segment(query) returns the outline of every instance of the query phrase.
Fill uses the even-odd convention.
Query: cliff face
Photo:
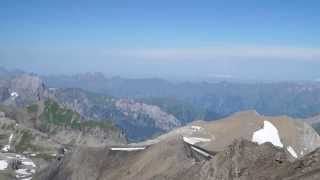
[[[29,97],[36,100],[42,100],[46,97],[48,97],[48,91],[40,77],[32,75],[23,75],[17,77],[11,81],[11,85],[10,89],[15,92],[16,92],[21,95],[20,96],[24,98]]]
[[[132,100],[122,99],[115,101],[115,106],[120,110],[126,115],[131,116],[139,123],[139,117],[144,116],[149,118],[153,121],[149,122],[150,124],[154,124],[154,127],[165,130],[166,131],[170,130],[181,125],[180,121],[174,117],[174,116],[163,111],[157,106],[144,104],[145,103],[135,102]]]
[[[3,104],[10,105],[14,105],[20,107],[26,106],[38,101],[47,99],[49,96],[49,92],[47,88],[45,86],[43,82],[38,76],[25,74],[23,75],[17,76],[13,78],[2,80],[2,83],[0,83],[0,100],[1,100]]]
[[[159,107],[154,105],[150,105],[130,99],[119,99],[88,92],[78,89],[57,89],[51,92],[58,102],[88,118],[104,120],[110,120],[123,129],[127,135],[129,139],[134,141],[143,140],[156,134],[166,132],[176,127],[181,126],[181,122],[171,114],[164,111]]]

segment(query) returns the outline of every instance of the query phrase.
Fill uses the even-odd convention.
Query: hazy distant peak
[[[85,80],[105,80],[106,78],[104,74],[100,72],[85,72],[87,73],[82,73],[73,75],[73,77],[74,77],[80,80],[82,79]]]

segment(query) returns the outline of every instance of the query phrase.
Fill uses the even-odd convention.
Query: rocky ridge
[[[34,173],[41,170],[49,165],[53,160],[58,160],[63,156],[66,149],[71,150],[77,146],[96,147],[103,147],[107,145],[121,145],[126,144],[126,139],[123,133],[111,124],[98,123],[85,121],[81,121],[80,116],[76,113],[58,106],[59,105],[53,102],[48,106],[48,100],[44,102],[41,101],[25,109],[21,108],[5,107],[2,106],[0,109],[5,111],[9,109],[8,115],[18,119],[12,119],[6,116],[4,112],[0,112],[0,167],[2,162],[3,166],[0,170],[0,178],[9,180],[17,178],[20,179],[31,179]],[[24,162],[34,163],[34,166],[24,166]],[[19,163],[13,167],[11,163]],[[59,120],[58,122],[51,120]]]
[[[273,180],[280,179],[297,179],[302,176],[310,176],[310,179],[316,179],[320,177],[320,173],[312,162],[317,162],[318,155],[313,152],[317,152],[320,144],[318,135],[310,126],[301,122],[285,117],[271,117],[261,116],[254,112],[242,112],[216,122],[195,122],[187,126],[176,129],[155,139],[140,143],[134,143],[129,145],[129,147],[145,147],[145,149],[129,150],[116,150],[109,147],[97,149],[98,148],[81,148],[76,150],[61,161],[56,163],[48,169],[37,174],[37,179],[60,180],[66,179],[70,180],[81,179],[95,180],[122,179],[137,179],[141,180],[154,179],[198,179],[203,180],[212,179],[221,180],[244,179],[242,180],[253,179]],[[270,139],[269,133],[261,133],[265,131],[270,132],[269,124],[274,130],[274,138]],[[198,158],[204,152],[210,154],[210,158]],[[254,137],[258,131],[261,139],[254,143]],[[296,152],[297,156],[296,158],[289,147],[289,146]],[[300,165],[302,160],[301,170],[296,168],[298,163]],[[291,169],[297,170],[294,174],[290,174]],[[281,142],[280,146],[274,140],[275,138]],[[86,162],[82,165],[76,162]],[[303,153],[299,152],[303,149]]]
[[[47,99],[49,96],[49,92],[41,78],[35,75],[25,74],[22,75],[13,77],[14,78],[2,80],[0,84],[0,97],[1,101],[2,99],[2,104],[8,105],[12,105],[20,107],[26,106],[38,101]]]

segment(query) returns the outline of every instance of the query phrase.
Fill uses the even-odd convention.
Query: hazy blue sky
[[[320,77],[320,0],[226,0],[222,1],[212,0],[139,0],[99,0],[0,0],[0,65],[12,68],[19,68],[44,74],[85,72],[90,71],[100,71],[110,75],[117,75],[137,77],[146,76],[169,77],[228,77],[266,79],[315,79]]]

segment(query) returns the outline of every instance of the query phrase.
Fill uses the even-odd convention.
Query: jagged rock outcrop
[[[314,151],[306,155],[293,163],[287,164],[283,167],[273,172],[277,177],[281,177],[281,179],[286,180],[315,180],[320,179],[320,148],[319,148]]]
[[[49,92],[48,90],[39,76],[28,74],[24,74],[11,78],[2,80],[0,84],[0,99],[3,104],[16,106],[21,107],[29,105],[38,101],[47,99],[49,96]]]
[[[88,118],[104,120],[111,120],[124,130],[130,140],[134,141],[143,140],[156,134],[166,132],[174,128],[181,126],[181,122],[171,114],[167,113],[157,106],[147,104],[128,99],[119,99],[88,92],[78,89],[57,89],[52,91],[56,100],[61,104],[75,111]]]
[[[47,96],[48,98],[48,91],[44,83],[40,77],[35,75],[24,75],[14,78],[11,82],[11,84],[10,89],[13,91],[18,93],[22,98],[26,98],[28,97],[32,99],[33,100],[39,100],[37,101],[44,100]]]
[[[122,111],[125,115],[129,116],[129,115],[133,117],[137,123],[140,123],[143,127],[144,123],[149,124],[154,124],[154,127],[167,131],[173,129],[173,128],[181,126],[181,122],[176,118],[174,116],[163,111],[157,106],[144,104],[145,103],[136,102],[132,100],[124,99],[120,99],[115,102],[115,106]],[[150,118],[149,122],[143,122],[143,118],[141,118],[141,116],[145,116]]]

